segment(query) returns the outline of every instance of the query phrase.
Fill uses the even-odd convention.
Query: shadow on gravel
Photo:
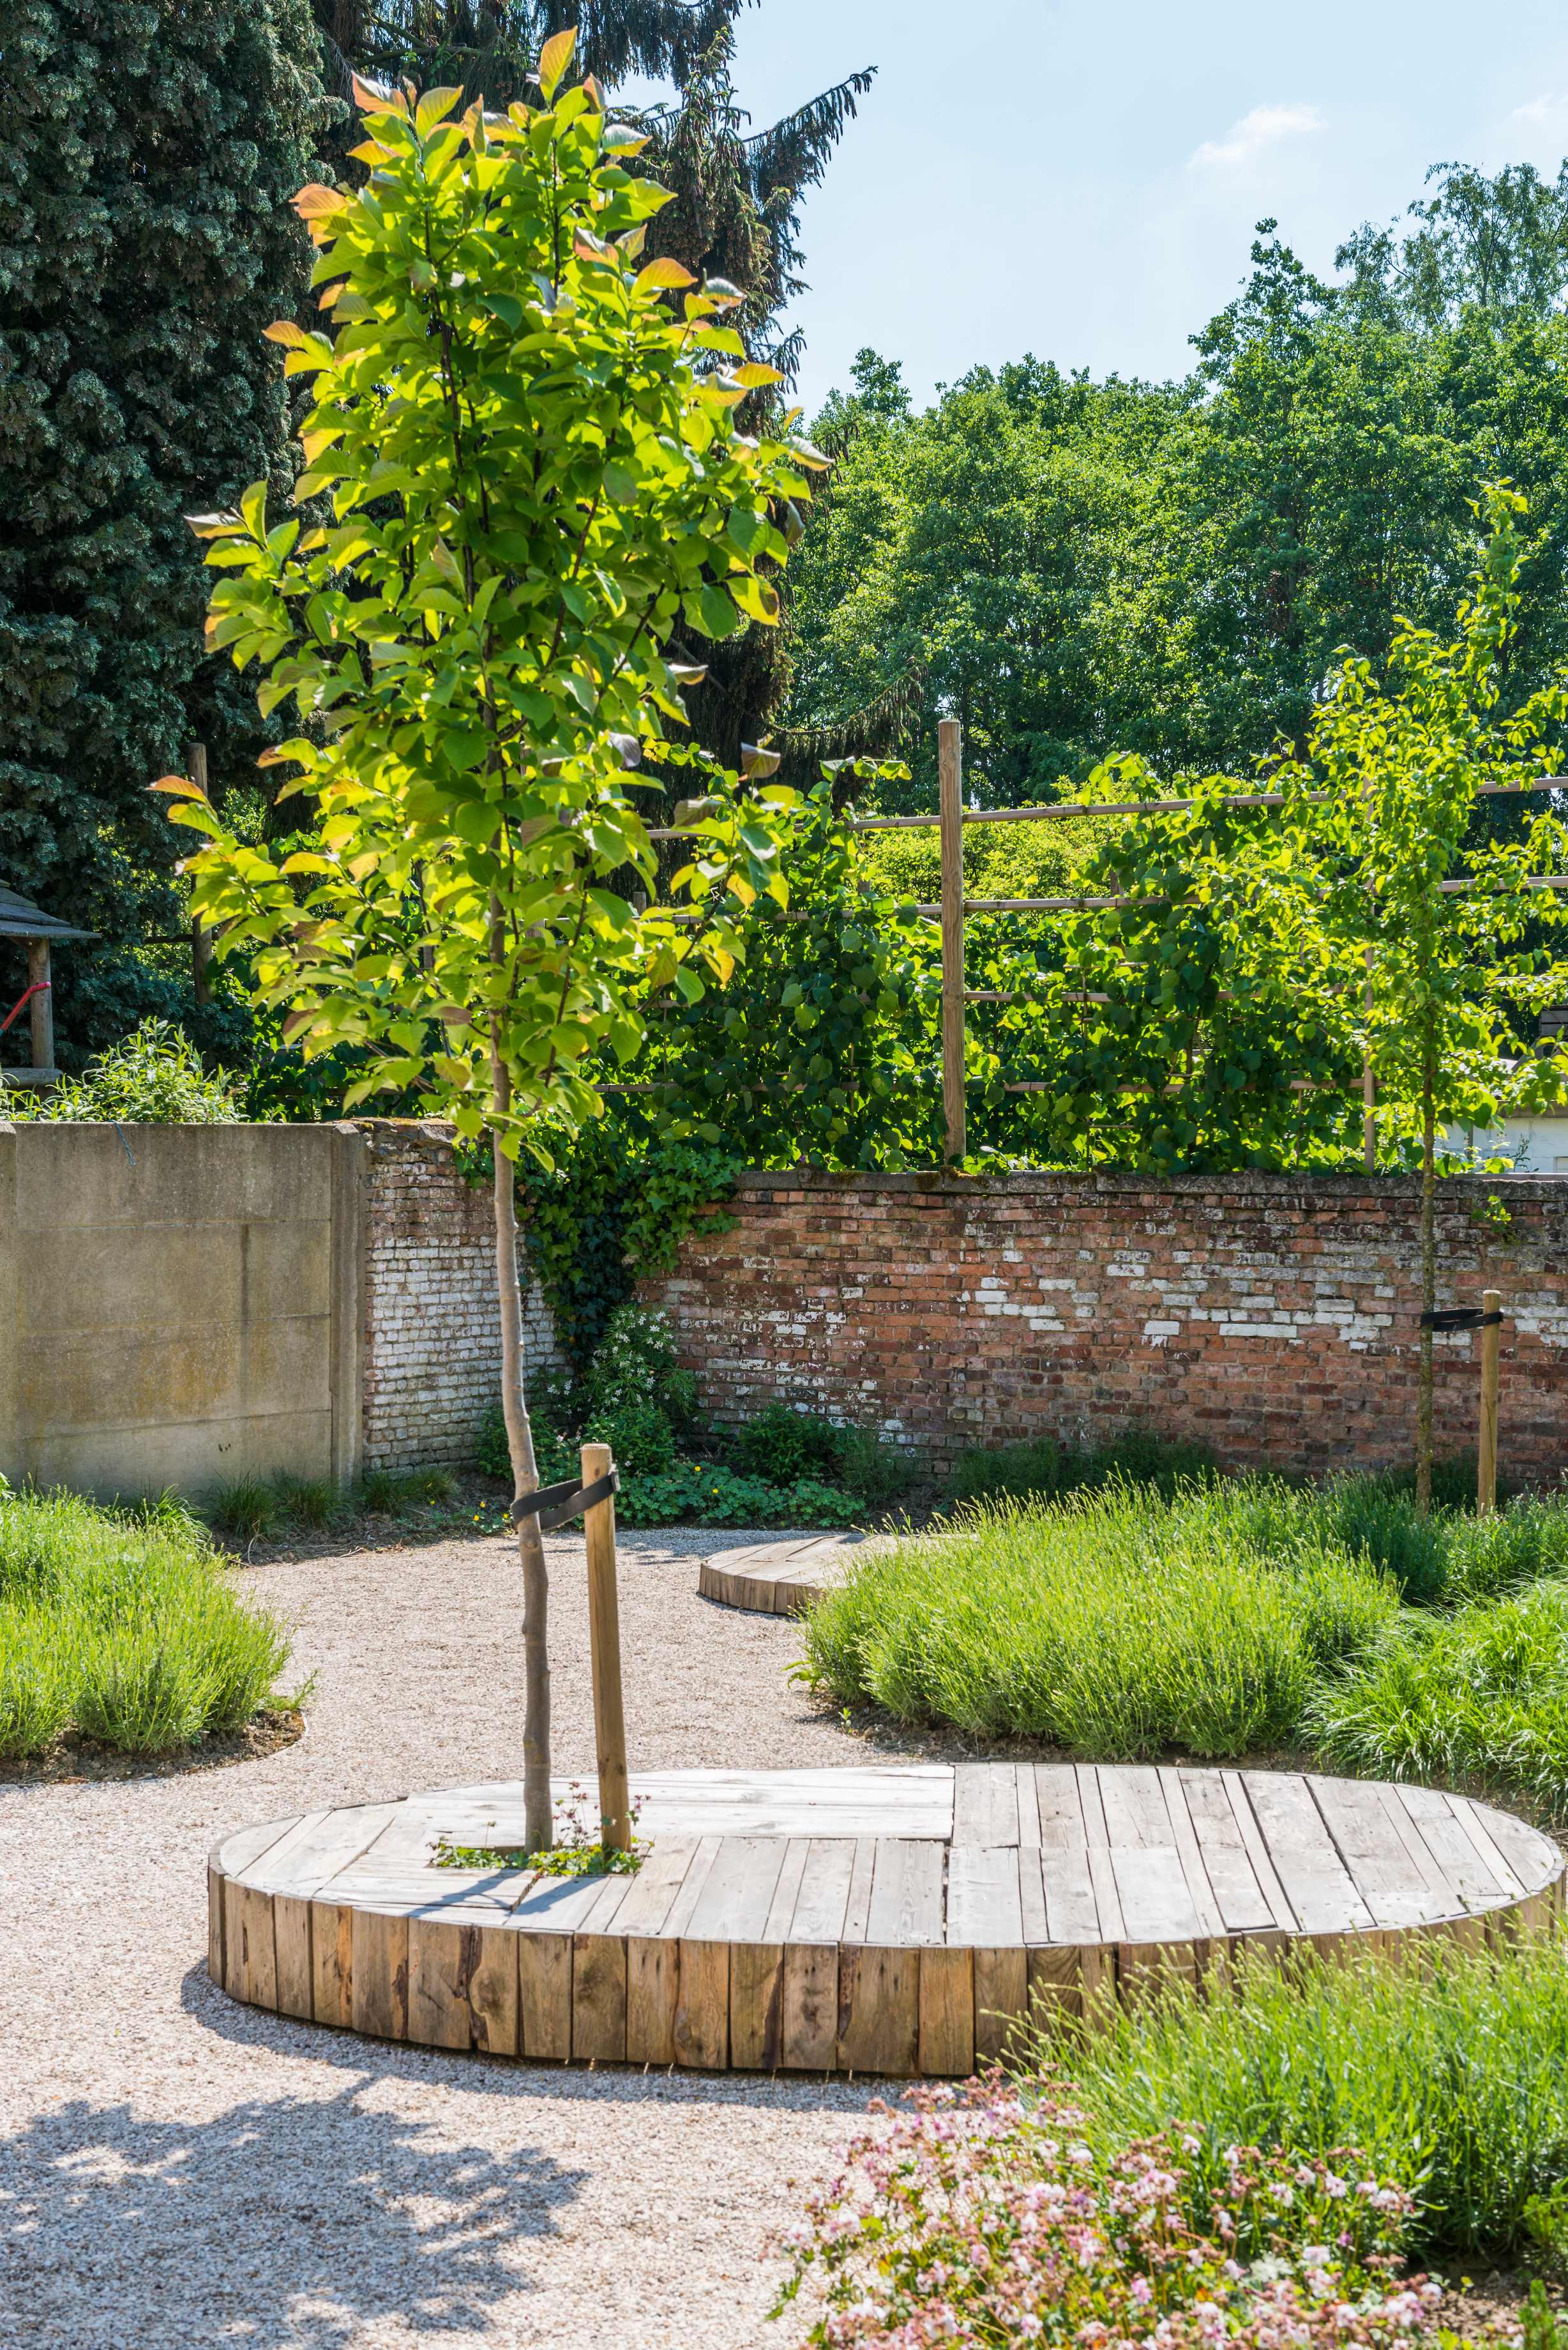
[[[438,2082],[445,2092],[541,2100],[626,2104],[684,2102],[805,2111],[841,2111],[851,2123],[862,2117],[873,2098],[897,2103],[905,2083],[799,2073],[716,2073],[509,2059],[374,2039],[338,2029],[286,2018],[232,2001],[213,1985],[202,1961],[190,1970],[182,1982],[182,2006],[216,2036],[235,2043],[286,2052],[355,2074],[364,2083],[388,2078]]]
[[[495,2310],[527,2283],[505,2253],[515,2241],[553,2233],[557,2212],[577,2194],[583,2177],[527,2145],[504,2152],[443,2142],[435,2126],[377,2109],[373,2066],[327,2099],[270,2095],[198,2123],[146,2120],[128,2106],[68,2101],[0,2144],[0,2340],[33,2350],[183,2350],[232,2338],[261,2350],[330,2350],[371,2337],[382,2318],[421,2338],[458,2332],[489,2339]]]

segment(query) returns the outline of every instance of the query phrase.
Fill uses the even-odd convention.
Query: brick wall
[[[709,1416],[730,1425],[777,1397],[873,1427],[943,1465],[963,1446],[1045,1432],[1082,1441],[1136,1426],[1205,1441],[1228,1463],[1311,1470],[1408,1460],[1413,1438],[1417,1336],[1419,1183],[1414,1179],[1263,1175],[1179,1179],[1157,1186],[1136,1175],[1024,1176],[981,1183],[923,1176],[841,1178],[798,1174],[744,1177],[728,1232],[701,1232],[687,1243],[674,1275],[645,1285],[644,1296],[669,1308]],[[1438,1304],[1476,1304],[1489,1284],[1503,1292],[1501,1464],[1504,1473],[1552,1481],[1568,1465],[1568,1180],[1514,1177],[1459,1180],[1440,1189]],[[1463,1335],[1437,1338],[1438,1452],[1474,1445],[1478,1340]],[[1489,1195],[1502,1199],[1511,1220],[1505,1238],[1481,1222]]]
[[[468,1463],[485,1412],[499,1395],[501,1343],[490,1189],[464,1181],[444,1124],[364,1121],[367,1152],[363,1252],[363,1461],[367,1467]],[[555,1337],[547,1309],[535,1284],[525,1301],[524,1338],[530,1366],[556,1359]]]

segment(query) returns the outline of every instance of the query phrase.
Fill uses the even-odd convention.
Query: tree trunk
[[[545,1851],[553,1844],[553,1812],[550,1784],[550,1679],[547,1644],[548,1577],[538,1516],[531,1515],[520,1521],[517,1530],[524,1605],[524,1839],[529,1851]],[[522,1302],[513,1161],[504,1156],[497,1135],[493,1149],[497,1283],[501,1314],[503,1406],[515,1499],[536,1490],[538,1475],[525,1398]],[[493,1068],[497,1107],[504,1112],[510,1098],[509,1074],[497,1056]]]
[[[1434,1059],[1429,1049],[1423,1059],[1422,1099],[1421,1303],[1423,1317],[1436,1310]],[[1432,1482],[1434,1399],[1434,1334],[1429,1322],[1424,1318],[1420,1330],[1416,1463],[1416,1507],[1423,1517],[1430,1513]]]

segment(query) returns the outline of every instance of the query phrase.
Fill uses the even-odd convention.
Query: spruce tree
[[[202,561],[182,515],[231,504],[245,483],[268,475],[285,494],[292,479],[279,353],[262,329],[299,303],[309,249],[286,200],[309,177],[322,110],[309,0],[10,0],[0,96],[0,879],[101,935],[58,959],[57,1023],[62,1061],[74,1064],[149,1010],[180,1010],[190,998],[189,962],[146,947],[182,920],[172,864],[178,848],[148,782],[183,762],[192,738],[208,743],[214,785],[252,780],[259,739],[254,693],[228,664],[202,657]]]

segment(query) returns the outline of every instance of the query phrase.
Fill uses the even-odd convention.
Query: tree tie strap
[[[1424,1312],[1419,1318],[1420,1327],[1445,1332],[1467,1331],[1501,1325],[1504,1317],[1501,1311],[1487,1313],[1476,1308],[1459,1308]]]
[[[573,1478],[539,1489],[511,1503],[510,1514],[514,1526],[518,1528],[528,1516],[538,1515],[542,1533],[554,1531],[581,1513],[614,1496],[619,1490],[618,1471],[612,1468],[609,1472],[584,1488]]]

